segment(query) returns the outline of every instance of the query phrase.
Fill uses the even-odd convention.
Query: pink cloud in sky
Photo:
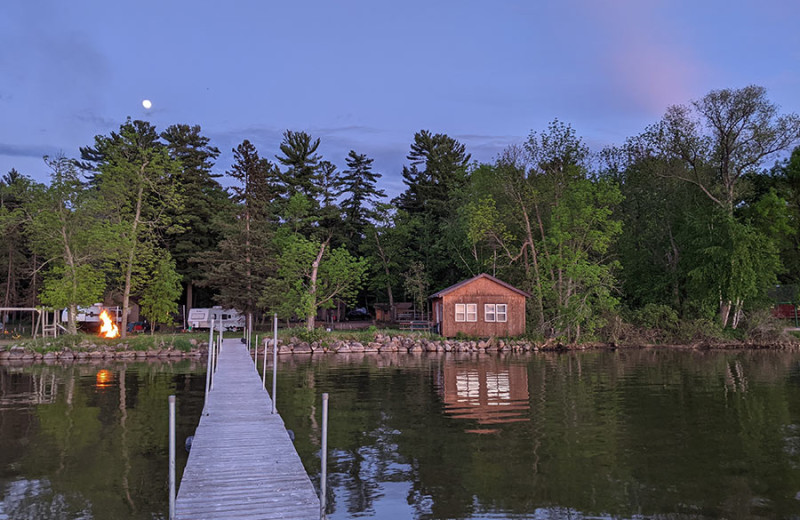
[[[587,14],[595,19],[599,39],[605,41],[606,56],[598,56],[613,73],[612,83],[640,110],[660,116],[669,105],[686,103],[702,94],[702,89],[698,87],[706,73],[703,66],[696,59],[681,30],[681,26],[667,15],[669,5],[662,2],[644,2],[632,0],[618,0],[606,2],[586,2]]]

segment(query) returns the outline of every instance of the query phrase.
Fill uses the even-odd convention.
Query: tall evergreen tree
[[[238,309],[249,314],[256,312],[258,299],[262,293],[265,282],[275,271],[273,236],[277,217],[273,206],[279,195],[277,180],[279,173],[275,166],[261,157],[253,144],[246,139],[234,151],[234,163],[227,174],[239,183],[232,187],[232,200],[236,207],[236,216],[225,229],[224,238],[215,250],[202,255],[198,258],[205,272],[204,284],[218,291],[217,299],[220,304]]]
[[[412,239],[408,246],[408,255],[403,267],[405,271],[410,268],[412,262],[422,263],[430,278],[433,289],[440,289],[458,281],[466,274],[462,266],[450,260],[462,254],[463,241],[455,241],[451,238],[459,233],[453,227],[458,226],[457,207],[456,201],[468,178],[467,168],[470,158],[462,144],[445,134],[431,134],[427,129],[416,133],[408,157],[411,165],[403,169],[403,181],[407,186],[406,190],[393,201],[402,212],[398,213],[396,224],[405,228]]]
[[[369,158],[364,154],[358,154],[352,149],[346,159],[347,168],[343,173],[342,180],[342,193],[344,197],[341,204],[343,215],[343,225],[348,247],[351,252],[355,252],[360,242],[364,239],[366,230],[375,215],[375,206],[386,196],[384,191],[377,188],[377,180],[381,177],[380,173],[371,171],[374,159]]]
[[[187,309],[194,307],[194,283],[201,277],[200,266],[191,260],[201,252],[214,249],[221,238],[219,216],[229,210],[227,194],[216,179],[221,176],[211,173],[214,162],[220,153],[217,148],[209,144],[209,138],[201,135],[201,127],[179,124],[168,127],[161,135],[172,158],[180,162],[180,168],[175,175],[176,186],[184,201],[182,212],[183,230],[169,237],[168,246],[185,287]]]
[[[321,156],[316,153],[320,143],[320,139],[312,139],[310,135],[305,132],[287,130],[283,135],[283,139],[280,145],[280,150],[283,155],[276,156],[277,160],[288,169],[283,174],[283,180],[289,197],[297,193],[301,194],[318,204],[318,200],[321,195],[320,168]]]
[[[452,192],[461,188],[466,180],[467,169],[471,156],[467,153],[464,145],[445,134],[432,134],[427,129],[416,133],[407,158],[410,162],[410,166],[403,169],[403,181],[407,186],[407,190],[397,199],[398,207],[412,214],[423,212],[440,218],[448,212],[447,203]]]

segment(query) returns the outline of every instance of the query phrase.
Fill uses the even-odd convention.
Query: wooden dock
[[[213,385],[195,435],[176,501],[176,519],[204,519],[318,519],[320,515],[319,499],[279,415],[271,413],[272,404],[245,346],[239,339],[223,340]]]

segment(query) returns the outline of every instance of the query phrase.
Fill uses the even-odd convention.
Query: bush
[[[192,345],[189,339],[182,337],[175,337],[172,342],[174,348],[183,352],[188,352],[192,350]]]
[[[329,333],[321,328],[316,328],[310,331],[304,328],[292,330],[297,338],[304,342],[309,343],[318,342],[322,342],[329,338]]]
[[[156,345],[155,337],[146,335],[129,338],[128,342],[130,350],[141,351],[146,351],[155,349]]]
[[[634,325],[650,329],[655,329],[663,331],[668,334],[674,334],[678,329],[679,320],[677,312],[671,306],[649,303],[642,308],[631,312],[631,320]]]
[[[759,309],[761,310],[752,311],[747,314],[741,328],[745,339],[760,342],[775,342],[788,340],[789,336],[784,331],[787,323],[772,316],[771,311],[767,309]]]
[[[725,335],[719,324],[716,320],[712,320],[705,318],[698,318],[698,319],[682,322],[676,335],[677,340],[685,343],[696,341],[725,339]]]

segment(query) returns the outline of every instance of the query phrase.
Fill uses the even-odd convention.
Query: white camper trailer
[[[107,307],[100,303],[96,303],[89,307],[83,307],[79,306],[77,310],[76,323],[78,327],[89,330],[93,330],[100,327],[101,324],[100,315],[105,309],[113,321],[118,324],[122,321],[122,308],[118,306]],[[68,322],[68,309],[64,308],[61,314],[61,322]]]
[[[188,324],[193,330],[198,329],[209,329],[213,320],[214,324],[214,328],[218,330],[221,321],[224,330],[229,331],[233,331],[243,329],[245,325],[245,317],[234,309],[224,309],[220,306],[215,306],[211,308],[194,308],[189,311]]]

